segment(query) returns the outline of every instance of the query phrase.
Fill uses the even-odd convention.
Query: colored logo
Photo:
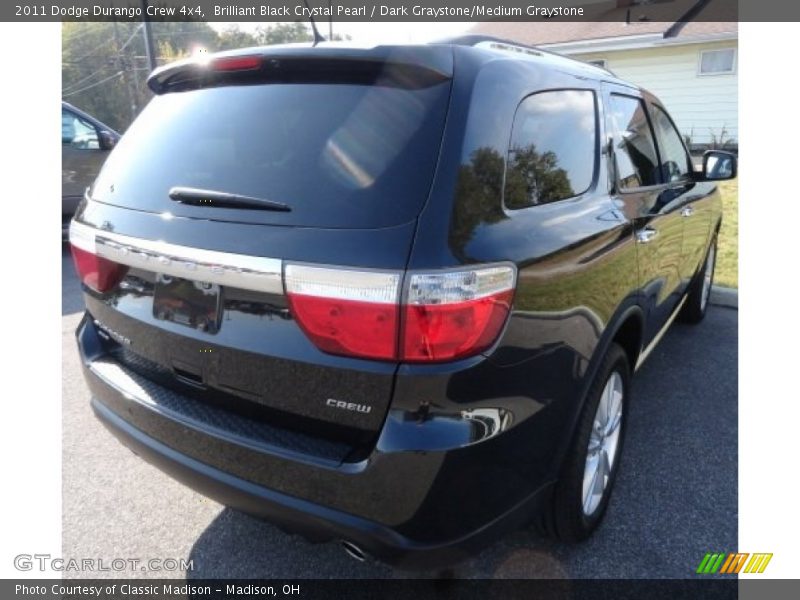
[[[696,574],[726,574],[751,573],[755,574],[764,572],[773,555],[772,553],[756,553],[752,554],[744,553],[707,553],[697,568]]]

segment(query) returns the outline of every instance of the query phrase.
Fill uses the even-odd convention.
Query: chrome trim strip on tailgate
[[[73,221],[70,226],[70,240],[76,240],[79,246],[117,263],[178,277],[254,291],[283,295],[282,270],[282,260],[278,259],[215,251],[178,245],[160,241],[146,240],[94,228],[85,224]],[[93,236],[95,249],[86,248]]]

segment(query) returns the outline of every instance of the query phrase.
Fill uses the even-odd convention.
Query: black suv
[[[218,501],[317,540],[341,540],[350,551],[405,565],[447,564],[481,548],[501,532],[532,522],[561,540],[581,540],[599,524],[617,471],[630,398],[630,379],[677,314],[696,323],[707,309],[721,215],[719,194],[709,172],[695,172],[681,136],[658,99],[601,69],[541,51],[493,39],[469,37],[438,44],[357,49],[328,46],[247,49],[163,66],[147,82],[156,96],[113,150],[71,224],[71,242],[88,309],[76,334],[95,414],[127,447],[176,478]],[[713,152],[705,158],[724,179],[735,176],[735,157]]]

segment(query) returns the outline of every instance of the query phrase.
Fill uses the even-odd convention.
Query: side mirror
[[[101,130],[99,133],[99,144],[101,150],[111,150],[116,146],[118,139],[116,135],[106,130]]]
[[[707,150],[703,156],[703,168],[702,172],[703,180],[708,181],[718,181],[734,179],[737,175],[737,157],[732,153],[724,151],[712,150]]]

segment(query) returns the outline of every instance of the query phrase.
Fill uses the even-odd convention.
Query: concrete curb
[[[734,288],[730,288],[718,286],[713,286],[711,291],[710,302],[715,305],[730,308],[738,309],[738,290]]]

